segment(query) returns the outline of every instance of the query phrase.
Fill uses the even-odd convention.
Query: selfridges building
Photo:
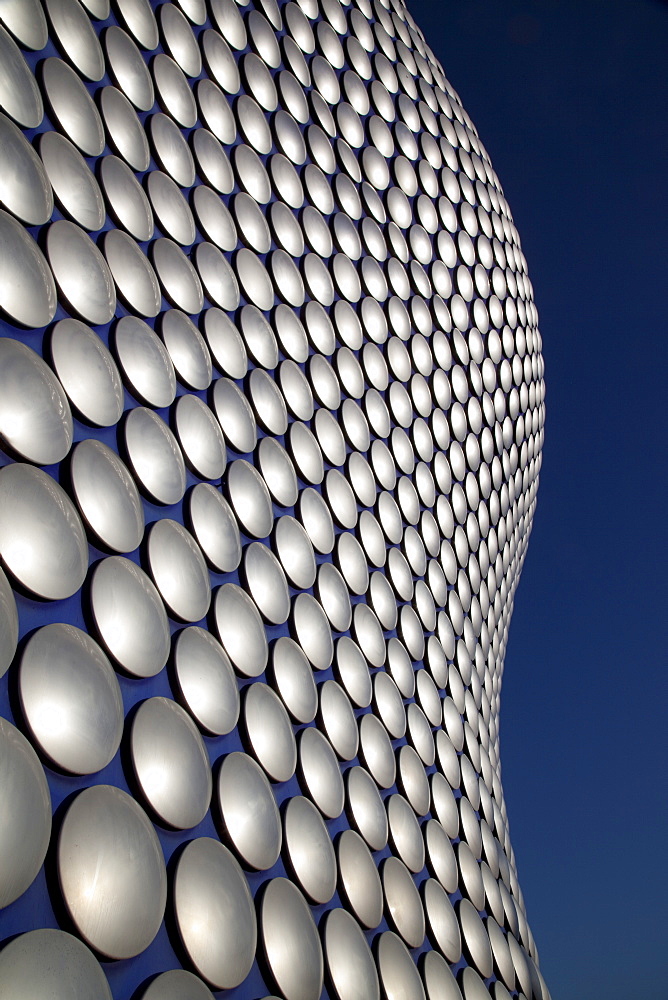
[[[0,6],[0,673],[0,996],[5,1000],[250,1000],[457,1000],[548,999],[517,877],[501,783],[499,703],[509,621],[534,511],[545,412],[541,343],[524,254],[502,190],[475,128],[402,0],[112,0],[8,0]]]

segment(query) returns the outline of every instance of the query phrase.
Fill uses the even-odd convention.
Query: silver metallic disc
[[[236,987],[246,978],[252,966],[257,942],[257,928],[253,902],[245,876],[231,852],[218,842],[208,837],[191,840],[179,858],[174,877],[174,907],[177,925],[182,942],[197,972],[216,989],[227,989]]]
[[[114,756],[119,746],[123,728],[124,713],[120,687],[108,659],[94,640],[77,628],[66,624],[50,624],[33,633],[23,652],[19,678],[19,692],[22,710],[34,740],[43,752],[59,767],[76,774],[92,774],[106,766]]]
[[[40,225],[46,223],[51,217],[54,205],[53,194],[47,173],[41,160],[20,129],[4,115],[0,113],[0,203],[13,215],[28,225]]]
[[[380,979],[384,994],[387,1000],[425,1000],[424,989],[415,964],[407,948],[398,936],[393,931],[387,931],[380,935],[377,946],[377,961]]]
[[[277,782],[288,781],[295,772],[297,761],[297,751],[293,729],[284,706],[272,689],[262,682],[256,682],[246,688],[244,707],[244,719],[247,736],[253,753],[262,767],[272,780]]]
[[[226,583],[216,591],[214,608],[217,631],[226,652],[239,672],[245,676],[257,677],[264,671],[268,657],[268,649],[265,631],[259,612],[250,597],[236,584]]]
[[[113,786],[99,785],[83,789],[69,805],[61,826],[57,848],[58,880],[67,909],[78,931],[88,944],[104,955],[119,959],[138,955],[149,945],[156,935],[163,917],[167,893],[167,879],[163,854],[155,831],[144,811],[128,794]]]
[[[0,64],[4,68],[0,82],[0,107],[20,125],[29,128],[35,128],[42,122],[44,111],[42,99],[37,82],[15,42],[4,28],[0,25]],[[30,17],[36,27],[44,17],[39,15],[33,20],[31,16],[32,12],[28,8],[25,13]],[[3,9],[3,21],[6,16]]]
[[[330,819],[336,819],[344,809],[344,790],[343,781],[336,756],[330,744],[320,731],[313,727],[308,727],[300,734],[299,749],[300,772],[306,792],[323,814]]]
[[[151,573],[163,600],[174,616],[184,621],[193,622],[201,620],[207,613],[210,602],[210,588],[209,575],[202,553],[194,538],[182,525],[172,519],[164,518],[152,524],[148,539],[147,553]]]
[[[0,989],[7,1000],[18,1000],[22,997],[48,996],[54,1000],[112,1000],[112,994],[106,976],[92,953],[79,939],[61,930],[45,928],[18,935],[0,951]]]
[[[37,596],[51,600],[63,599],[75,593],[83,583],[88,567],[88,548],[80,518],[70,499],[54,479],[34,467],[17,463],[0,470],[0,554],[5,566],[21,584]]]
[[[313,721],[317,708],[317,692],[309,662],[300,647],[292,639],[282,635],[275,643],[272,650],[272,681],[289,713],[297,722],[306,723]]]
[[[121,89],[139,111],[148,111],[154,106],[154,89],[148,68],[137,46],[130,36],[120,27],[113,25],[105,31],[104,42],[111,73]]]
[[[206,339],[216,364],[221,371],[232,378],[241,378],[246,374],[248,363],[246,350],[239,331],[229,317],[218,308],[212,307],[204,312],[204,331]]]
[[[148,168],[150,160],[150,153],[148,141],[144,128],[127,97],[114,87],[108,86],[101,89],[100,104],[111,145],[134,170],[142,171]]]
[[[289,515],[284,515],[275,522],[273,541],[276,552],[283,568],[289,580],[294,587],[301,589],[309,589],[315,581],[316,571],[315,559],[312,545],[306,532],[300,523],[294,518]]]
[[[21,733],[7,720],[0,717],[0,849],[5,860],[0,873],[0,907],[6,907],[25,892],[37,875],[45,858],[51,832],[51,798],[43,769],[32,747]],[[4,951],[0,955],[0,968]]]
[[[211,766],[203,740],[193,722],[183,709],[169,698],[153,697],[143,702],[133,718],[130,735],[130,749],[133,767],[139,787],[148,804],[161,821],[176,829],[190,829],[202,821],[209,807],[212,789]]]
[[[257,870],[271,869],[279,857],[282,841],[281,819],[271,786],[261,767],[249,756],[240,752],[232,752],[224,758],[217,775],[216,791],[225,837],[246,865]]]
[[[46,45],[48,38],[48,29],[45,14],[37,0],[15,0],[4,5],[1,19],[12,34],[25,47],[38,51]]]
[[[221,378],[214,383],[213,400],[215,411],[223,429],[227,440],[235,451],[243,454],[250,453],[255,447],[257,440],[257,429],[254,414],[246,397],[230,378]]]
[[[245,579],[252,598],[265,619],[271,624],[282,624],[287,620],[290,609],[290,600],[287,582],[280,564],[269,548],[261,542],[254,542],[245,548],[243,564]]]
[[[461,957],[461,933],[455,912],[447,894],[440,883],[433,879],[427,879],[423,885],[422,889],[424,901],[424,907],[431,937],[439,949],[451,963],[457,963]]]
[[[399,794],[393,794],[386,799],[390,837],[396,853],[401,859],[409,870],[415,873],[420,872],[424,866],[425,858],[425,849],[421,830],[414,812],[404,797]]]
[[[324,974],[323,956],[317,929],[311,911],[299,890],[285,878],[274,878],[266,887],[260,905],[260,919],[263,948],[271,974],[285,1000],[318,1000],[322,990]]]
[[[226,447],[221,427],[212,412],[200,398],[192,394],[187,394],[180,397],[175,407],[174,420],[178,439],[188,463],[202,479],[219,480],[224,471],[226,463]]]
[[[284,831],[286,852],[290,866],[303,890],[309,898],[316,903],[324,904],[330,901],[336,889],[337,867],[336,858],[329,832],[320,812],[308,799],[301,796],[294,796],[289,800],[284,813]]]
[[[49,465],[60,461],[70,450],[73,433],[71,410],[62,386],[50,368],[32,349],[17,340],[0,337],[0,437],[20,456],[41,465]]]
[[[388,838],[388,824],[386,811],[377,786],[373,779],[365,769],[355,765],[346,772],[347,808],[357,829],[372,850],[381,850],[386,846]]]
[[[437,951],[430,951],[425,955],[422,972],[428,1000],[462,1000],[462,995],[458,985],[449,965]]]
[[[324,670],[331,664],[333,657],[333,643],[329,623],[319,603],[309,593],[301,593],[294,599],[291,620],[296,640],[302,648],[315,669]]]
[[[371,951],[364,935],[355,919],[343,909],[337,908],[330,911],[326,918],[324,937],[325,956],[329,973],[339,1000],[379,1000],[380,996],[378,976]]]
[[[39,147],[40,155],[53,190],[65,213],[83,228],[89,231],[98,231],[106,222],[106,213],[102,193],[96,179],[80,152],[68,139],[56,132],[46,132],[41,137]]]
[[[156,19],[148,0],[119,0],[118,7],[120,17],[127,29],[141,47],[152,52],[158,44],[159,39]]]
[[[272,529],[273,521],[273,510],[268,489],[263,479],[254,467],[244,459],[238,459],[228,466],[226,481],[229,500],[237,518],[247,534],[257,538],[266,538]]]
[[[153,263],[165,295],[176,307],[191,315],[199,313],[203,307],[203,294],[201,281],[192,263],[171,239],[162,238],[155,241],[151,246]]]
[[[46,325],[53,319],[57,306],[56,287],[51,269],[38,245],[20,223],[0,209],[0,309],[13,320],[30,328],[34,328]]]
[[[104,343],[90,328],[78,320],[66,319],[59,321],[53,328],[50,345],[55,370],[71,402],[86,419],[99,426],[111,426],[117,423],[123,411],[124,399],[122,383],[116,364]]]
[[[70,138],[85,156],[97,156],[102,153],[105,143],[104,131],[99,114],[91,97],[76,72],[60,59],[51,57],[46,59],[42,67],[43,83],[49,103],[62,132]]]
[[[150,677],[160,672],[164,666],[169,652],[170,642],[169,625],[163,604],[155,587],[146,575],[136,564],[121,556],[113,556],[99,562],[93,574],[91,585],[91,605],[96,626],[107,649],[118,663],[134,677]]]
[[[204,339],[191,319],[178,309],[172,309],[163,313],[161,331],[163,340],[180,379],[185,384],[194,389],[202,390],[209,387],[212,376],[212,365],[210,355]]]
[[[351,830],[344,830],[337,840],[337,853],[340,885],[344,896],[357,919],[367,928],[374,929],[380,924],[383,912],[383,897],[380,878],[376,864],[366,844],[358,834]]]
[[[154,229],[152,209],[141,185],[128,165],[119,156],[105,156],[100,163],[100,178],[110,210],[123,228],[141,243],[152,238]]]
[[[357,725],[353,710],[347,695],[341,686],[335,680],[327,680],[320,687],[320,713],[324,731],[330,743],[340,758],[345,761],[352,760],[357,753],[359,739]]]
[[[189,512],[194,534],[210,564],[220,572],[232,572],[239,565],[241,558],[241,546],[238,526],[229,505],[217,489],[206,483],[195,486],[189,495]]]
[[[485,926],[478,912],[468,899],[461,899],[457,905],[456,909],[465,949],[473,965],[484,978],[491,977],[493,970],[493,960],[490,942]]]
[[[281,443],[275,438],[267,436],[261,439],[258,450],[258,460],[261,473],[272,497],[279,506],[286,507],[293,507],[298,498],[298,487],[296,474],[291,458]]]
[[[18,638],[18,613],[13,593],[6,576],[0,567],[0,677],[4,675],[10,665],[16,651]]]
[[[360,753],[369,771],[376,782],[382,788],[390,788],[394,783],[396,772],[396,765],[393,750],[387,731],[378,718],[370,714],[366,714],[361,717],[359,726],[360,732]]]
[[[112,230],[105,234],[103,246],[106,259],[120,297],[132,311],[142,316],[153,317],[159,313],[163,301],[157,277],[153,268],[148,259],[133,238],[121,230]]]
[[[125,442],[133,469],[138,480],[149,495],[161,504],[177,504],[184,495],[186,482],[184,462],[182,452],[174,435],[167,425],[155,412],[144,407],[137,407],[129,412],[124,428]]]
[[[175,969],[162,973],[155,978],[141,995],[141,1000],[213,1000],[213,995],[200,978],[189,972],[181,969]]]
[[[205,732],[215,735],[224,735],[234,729],[239,716],[240,700],[236,679],[230,661],[218,641],[208,632],[196,625],[183,630],[176,640],[174,658],[176,681],[182,702]]]
[[[370,704],[372,695],[371,679],[367,663],[359,648],[349,636],[341,636],[336,643],[336,673],[339,681],[356,707],[365,709]]]
[[[63,220],[51,224],[47,231],[46,242],[47,253],[58,287],[69,304],[83,319],[95,325],[101,325],[110,321],[116,309],[116,295],[113,279],[106,261],[91,239],[76,224]]]
[[[115,348],[122,369],[134,393],[154,407],[166,407],[173,401],[176,390],[176,380],[172,363],[167,350],[152,329],[144,322],[136,317],[125,316],[117,324],[115,330]]]
[[[396,856],[384,860],[381,873],[387,913],[396,930],[411,948],[421,947],[425,934],[425,919],[422,903],[414,881],[405,865]]]

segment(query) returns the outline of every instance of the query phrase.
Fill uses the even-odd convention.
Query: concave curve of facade
[[[500,777],[499,700],[509,621],[535,508],[544,421],[543,363],[531,282],[509,208],[477,132],[402,0],[181,0],[152,5],[142,0],[24,0],[0,7],[0,993],[6,1000],[205,1000],[209,998],[309,1000],[477,1000],[485,997],[548,1000],[517,877]]]

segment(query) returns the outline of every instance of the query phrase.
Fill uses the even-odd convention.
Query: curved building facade
[[[477,1000],[485,997],[548,1000],[517,877],[501,783],[499,705],[508,627],[535,506],[545,414],[541,341],[526,263],[507,203],[477,132],[402,0],[112,0],[22,0],[0,6],[0,993],[4,1000],[263,1000]]]

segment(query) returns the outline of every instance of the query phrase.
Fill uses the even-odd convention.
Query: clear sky
[[[546,362],[546,439],[536,519],[511,626],[501,709],[501,755],[513,845],[544,974],[555,1000],[664,1000],[668,995],[668,607],[666,530],[668,350],[668,2],[638,0],[409,0],[409,6],[477,127],[503,185],[521,237],[535,291]]]

